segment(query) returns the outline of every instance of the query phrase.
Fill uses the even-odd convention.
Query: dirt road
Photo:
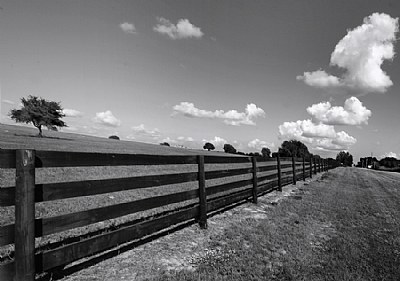
[[[259,198],[258,205],[248,203],[209,219],[209,230],[201,230],[195,225],[158,239],[71,275],[62,280],[85,280],[342,280],[400,280],[400,174],[353,168],[338,168],[313,178],[305,183],[300,181],[295,186],[291,185],[284,187],[284,193],[275,192]]]

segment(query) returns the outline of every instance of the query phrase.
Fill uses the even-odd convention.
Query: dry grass
[[[320,178],[306,185],[298,184],[299,189],[276,204],[271,198],[275,193],[259,198],[259,205],[247,204],[209,219],[209,229],[205,231],[192,226],[137,248],[65,278],[64,281],[89,280],[277,280],[397,280],[400,275],[400,204],[400,192],[399,187],[400,175],[361,169],[338,168],[325,174]]]

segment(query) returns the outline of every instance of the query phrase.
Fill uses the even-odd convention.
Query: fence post
[[[34,196],[35,178],[35,150],[16,150],[16,178],[15,201],[15,281],[33,281],[35,278],[35,231],[34,227],[35,219],[35,200]]]
[[[316,158],[313,158],[314,170],[314,174],[317,174],[317,167],[316,164],[317,166],[316,162]]]
[[[281,179],[282,177],[281,172],[280,157],[278,153],[277,156],[277,165],[278,181],[278,190],[282,192],[282,183]]]
[[[302,161],[303,175],[303,181],[307,180],[306,179],[305,163],[305,158],[303,155]]]
[[[321,171],[321,160],[319,157],[318,162],[318,173],[322,172]]]
[[[292,162],[293,178],[293,185],[296,185],[296,170],[295,159],[293,155],[292,157]]]
[[[253,179],[252,177],[253,185],[252,193],[253,197],[253,203],[256,204],[257,204],[258,201],[257,200],[258,189],[257,180],[257,163],[256,158],[254,155],[252,158],[252,169]]]
[[[312,174],[313,168],[312,170],[313,167],[312,158],[310,155],[310,161],[309,165],[310,171],[310,178],[312,178]]]
[[[198,158],[198,174],[199,196],[199,222],[200,228],[205,229],[207,229],[207,200],[206,196],[205,179],[204,159],[204,155],[199,155]]]

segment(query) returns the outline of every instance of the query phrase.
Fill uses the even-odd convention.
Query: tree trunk
[[[43,136],[42,133],[41,125],[40,125],[36,128],[38,128],[39,132],[38,136],[41,137]]]

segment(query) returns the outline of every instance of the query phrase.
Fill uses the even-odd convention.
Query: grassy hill
[[[203,150],[184,149],[132,141],[124,141],[72,133],[48,131],[44,130],[44,138],[37,137],[38,132],[36,128],[31,128],[23,126],[10,125],[0,124],[0,149],[33,149],[40,150],[63,151],[90,152],[117,153],[142,154],[173,155],[196,155],[200,154],[215,155],[222,155],[226,156],[230,155],[222,152],[210,152]]]

